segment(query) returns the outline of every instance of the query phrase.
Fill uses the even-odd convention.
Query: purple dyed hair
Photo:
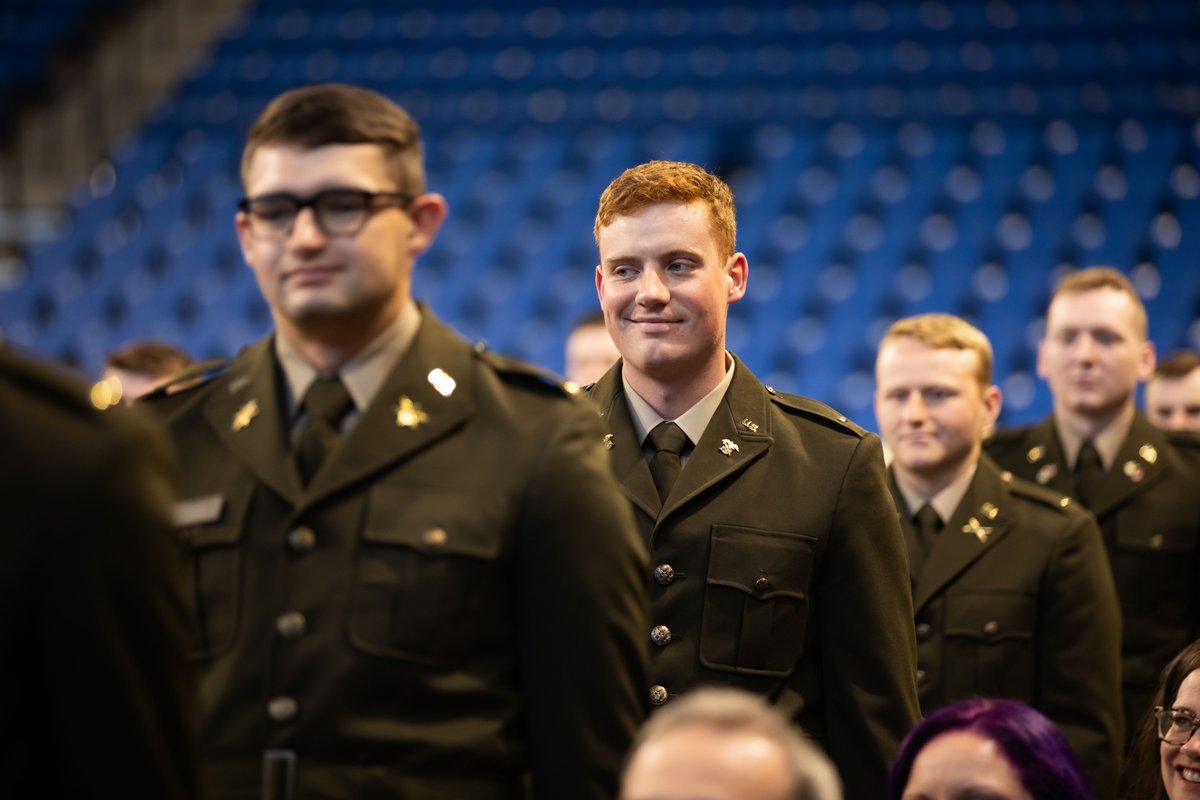
[[[910,730],[901,744],[890,774],[887,794],[888,800],[900,800],[917,756],[933,739],[950,732],[970,732],[995,742],[1033,800],[1093,800],[1074,754],[1064,737],[1045,716],[1025,704],[1009,700],[974,699],[947,706],[932,713]]]

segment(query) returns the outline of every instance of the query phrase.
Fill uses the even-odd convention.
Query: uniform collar
[[[1105,471],[1109,470],[1117,459],[1119,451],[1129,435],[1134,422],[1135,408],[1131,405],[1116,419],[1091,439],[1099,455]],[[1079,452],[1085,440],[1083,436],[1071,430],[1055,417],[1054,426],[1063,450],[1063,454],[1068,470],[1073,472]]]
[[[354,404],[356,411],[360,413],[368,407],[395,366],[410,348],[421,325],[421,313],[415,302],[410,299],[403,307],[396,319],[378,336],[337,371]],[[298,412],[300,399],[319,374],[319,370],[302,357],[296,348],[282,336],[276,334],[274,338],[276,355],[282,370],[287,391],[288,418],[293,420]]]
[[[732,382],[735,370],[734,359],[726,353],[727,368],[723,380],[704,397],[673,421],[685,432],[693,445],[699,442]],[[621,378],[626,399],[639,443],[644,445],[647,435],[660,423],[666,421],[631,387],[622,370]]]
[[[931,497],[927,497],[907,485],[893,465],[892,470],[896,485],[908,508],[910,516],[916,513],[926,502],[932,506],[944,524],[950,520],[968,491],[978,468],[978,459],[968,469],[964,470],[944,488]]]

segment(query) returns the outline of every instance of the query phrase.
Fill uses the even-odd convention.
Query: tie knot
[[[335,373],[333,376],[321,377],[314,381],[305,394],[302,405],[308,414],[315,419],[323,422],[336,429],[345,415],[353,408],[353,403],[344,385]]]
[[[1087,440],[1082,444],[1077,457],[1076,464],[1076,472],[1086,469],[1090,469],[1103,470],[1103,464],[1099,454],[1092,440]]]
[[[915,516],[918,529],[924,532],[937,533],[941,528],[943,523],[936,511],[928,502],[920,508]]]
[[[662,422],[649,432],[648,439],[652,446],[658,451],[666,451],[682,457],[684,450],[690,442],[685,432],[674,422]]]

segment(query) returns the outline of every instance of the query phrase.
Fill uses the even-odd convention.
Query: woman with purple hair
[[[1194,735],[1200,724],[1200,640],[1189,645],[1173,658],[1163,671],[1155,698],[1155,707],[1146,713],[1135,737],[1130,756],[1126,778],[1127,790],[1123,796],[1135,800],[1183,800],[1187,798],[1200,798],[1200,736]]]
[[[911,730],[901,744],[889,778],[888,800],[947,800],[963,797],[1003,800],[1092,800],[1092,796],[1068,742],[1046,717],[1023,703],[1007,700],[977,699],[956,703],[933,712]]]

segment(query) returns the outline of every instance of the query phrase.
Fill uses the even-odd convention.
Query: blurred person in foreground
[[[652,717],[641,730],[622,778],[621,800],[841,800],[840,783],[828,758],[805,739],[801,732],[760,697],[735,689],[700,689]]]
[[[606,329],[602,312],[595,312],[581,318],[574,326],[566,341],[564,351],[565,361],[564,374],[567,379],[582,387],[588,386],[596,382],[621,357]]]
[[[154,798],[184,800],[194,797],[196,699],[193,673],[187,659],[190,627],[182,590],[186,568],[185,552],[170,530],[173,466],[166,445],[136,413],[120,408],[101,413],[87,401],[87,387],[0,346],[0,486],[5,520],[0,580],[0,798]]]
[[[1134,405],[1137,385],[1152,376],[1156,360],[1145,309],[1129,279],[1113,268],[1093,267],[1068,274],[1057,286],[1047,310],[1044,338],[1038,348],[1037,373],[1050,384],[1054,410],[1046,420],[1023,428],[997,431],[983,447],[1004,470],[1076,499],[1096,515],[1108,553],[1122,615],[1122,668],[1127,742],[1150,700],[1162,665],[1200,633],[1200,595],[1191,589],[1200,571],[1200,436],[1156,428]]]
[[[1010,700],[974,699],[947,706],[930,714],[910,732],[902,744],[891,773],[886,800],[1093,800],[1083,775],[1067,741],[1046,717],[1023,703]]]
[[[915,639],[905,554],[895,505],[887,490],[879,440],[824,404],[765,387],[725,345],[727,308],[746,294],[748,258],[737,250],[733,194],[726,182],[691,163],[653,161],[624,171],[603,191],[594,227],[600,260],[594,280],[607,327],[623,358],[589,390],[601,413],[611,462],[651,552],[651,626],[647,630],[651,666],[650,701],[658,707],[705,685],[733,686],[764,696],[828,752],[851,798],[877,797],[883,788],[888,763],[903,734],[919,717],[915,681]]]
[[[1200,432],[1200,354],[1190,351],[1178,351],[1169,358],[1159,363],[1152,378],[1148,381],[1145,389],[1146,413],[1152,423],[1163,429]]]
[[[202,770],[210,797],[429,798],[605,798],[615,793],[622,759],[644,715],[645,554],[606,461],[593,408],[545,372],[466,342],[412,297],[414,261],[431,246],[448,210],[444,199],[426,188],[419,127],[403,109],[376,92],[336,83],[293,89],[274,99],[251,127],[243,157],[244,198],[235,219],[239,242],[274,319],[275,331],[197,385],[148,400],[166,421],[187,469],[176,521],[192,547],[193,597],[203,621],[192,646],[202,670]]]
[[[923,713],[975,696],[1015,699],[1036,707],[1061,729],[1079,757],[1097,797],[1115,798],[1124,731],[1120,693],[1120,614],[1105,550],[1094,517],[1072,500],[1001,471],[980,449],[984,433],[992,428],[1003,403],[999,388],[992,384],[992,348],[985,334],[962,319],[948,314],[928,314],[897,320],[884,335],[877,358],[875,408],[882,436],[891,447],[890,485],[901,512],[913,588],[918,654],[918,689]]]

